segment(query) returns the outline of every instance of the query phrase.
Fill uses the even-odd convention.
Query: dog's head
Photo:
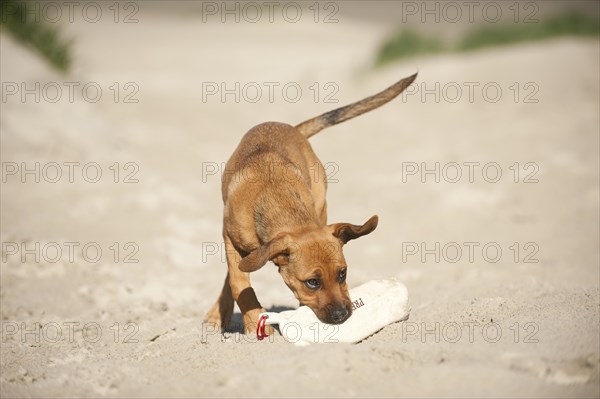
[[[255,250],[242,259],[239,266],[240,271],[251,272],[258,270],[270,260],[278,266],[280,273],[286,284],[294,293],[300,304],[310,307],[319,319],[323,322],[331,324],[340,324],[347,320],[352,312],[352,306],[346,283],[347,264],[343,255],[342,247],[349,241],[370,233],[377,227],[378,217],[374,216],[362,225],[354,225],[347,223],[340,223],[329,225],[316,229],[307,229],[299,232],[287,233],[281,233],[268,243]]]

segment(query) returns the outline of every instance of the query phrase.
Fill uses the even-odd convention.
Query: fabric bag
[[[407,319],[410,312],[407,287],[402,283],[394,279],[388,280],[373,280],[348,290],[353,304],[353,313],[344,323],[337,325],[332,325],[321,322],[310,308],[306,306],[301,306],[297,309],[277,313],[273,312],[265,312],[260,315],[257,332],[258,339],[264,339],[264,324],[277,324],[282,335],[288,341],[300,345],[307,345],[311,343],[356,343],[370,336],[389,324]]]

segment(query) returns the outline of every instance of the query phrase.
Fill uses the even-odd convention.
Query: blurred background
[[[259,396],[263,395],[306,396],[495,396],[598,396],[599,246],[599,5],[598,1],[432,2],[427,1],[219,2],[202,1],[42,2],[3,1],[0,31],[1,242],[2,396]],[[329,222],[362,223],[375,213],[381,218],[376,232],[346,246],[350,287],[375,278],[400,278],[409,287],[415,323],[498,322],[507,342],[431,342],[417,334],[404,341],[402,326],[393,325],[355,348],[306,349],[317,365],[311,373],[302,367],[308,357],[280,340],[268,348],[220,341],[217,333],[206,346],[201,340],[201,319],[219,293],[226,270],[222,241],[221,169],[245,132],[258,123],[272,120],[294,124],[375,93],[418,70],[418,79],[404,94],[387,106],[318,134],[310,143],[327,168]],[[267,308],[298,305],[272,266],[251,276],[260,301]],[[247,384],[262,377],[255,362],[272,360],[280,355],[271,371],[283,386]],[[87,323],[98,323],[103,334],[96,343],[82,335]],[[524,345],[514,337],[515,323],[523,335],[535,330],[536,344]],[[54,342],[43,331],[56,322],[63,336]],[[67,339],[65,322],[77,322],[74,341]],[[39,327],[42,337],[24,334]]]

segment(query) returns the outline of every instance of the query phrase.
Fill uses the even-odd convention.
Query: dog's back
[[[287,124],[276,122],[265,122],[254,127],[246,133],[225,166],[222,182],[222,192],[225,203],[231,190],[228,189],[232,183],[236,184],[242,181],[256,185],[260,185],[280,179],[284,181],[301,180],[310,185],[309,166],[310,161],[317,161],[316,156],[312,159],[308,159],[313,151],[308,141],[297,128]],[[302,173],[302,180],[294,177],[294,173]],[[283,166],[285,170],[280,173],[276,169]]]

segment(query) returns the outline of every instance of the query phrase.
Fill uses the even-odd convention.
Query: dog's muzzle
[[[349,318],[351,314],[351,310],[343,306],[336,306],[329,311],[326,322],[329,324],[340,324],[344,322]]]

